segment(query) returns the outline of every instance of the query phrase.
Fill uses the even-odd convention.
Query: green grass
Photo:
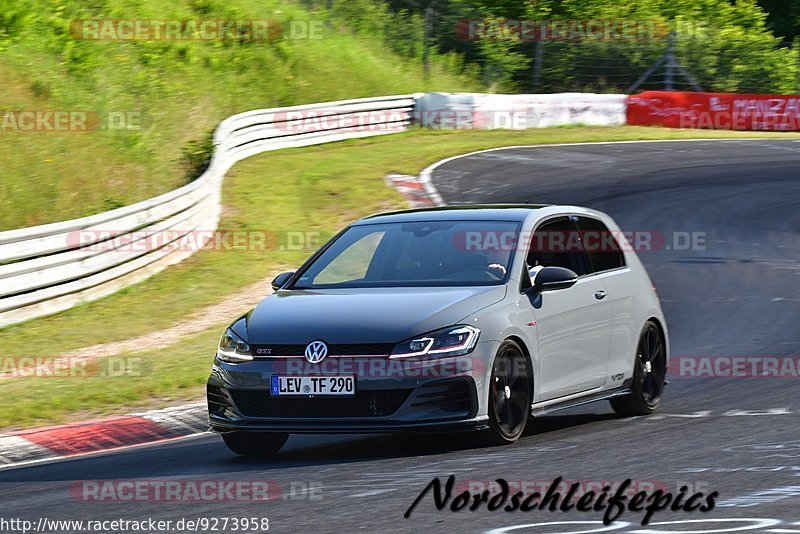
[[[156,350],[122,354],[105,361],[86,365],[78,363],[62,371],[58,377],[26,377],[3,382],[1,386],[5,398],[16,400],[0,404],[0,421],[5,430],[46,425],[74,420],[83,420],[118,413],[126,413],[156,405],[161,406],[185,399],[200,399],[205,381],[208,376],[216,342],[219,336],[219,328],[213,328],[197,334],[183,341],[179,352]]]
[[[73,0],[0,1],[0,110],[29,111],[37,110],[70,111],[138,113],[142,124],[131,130],[98,130],[87,132],[22,132],[0,129],[0,159],[4,162],[0,183],[0,231],[93,214],[142,200],[181,186],[191,177],[183,154],[192,141],[202,140],[226,116],[251,109],[428,90],[475,90],[481,87],[453,56],[434,55],[430,78],[425,78],[419,59],[401,57],[386,48],[381,36],[360,32],[345,22],[325,30],[322,39],[289,39],[238,43],[226,41],[103,41],[75,39],[69,32],[70,22],[83,19],[230,20],[328,20],[328,11],[309,12],[296,3],[273,0],[180,0],[168,3],[161,0],[99,0],[92,2]]]
[[[330,235],[349,222],[370,213],[405,206],[402,198],[383,183],[387,172],[415,174],[429,164],[449,156],[482,149],[512,145],[658,139],[776,137],[800,138],[799,134],[768,134],[715,131],[690,131],[637,127],[593,128],[574,127],[517,131],[419,131],[262,154],[239,163],[225,180],[221,228],[228,230],[270,231],[281,238],[286,232],[318,232],[322,236]],[[282,251],[279,246],[269,252],[251,252],[242,250],[203,251],[162,273],[111,296],[55,315],[0,330],[0,357],[50,356],[83,346],[129,338],[168,327],[198,309],[210,305],[282,267],[294,267],[303,261],[312,250]],[[159,372],[138,377],[107,379],[24,379],[0,382],[0,396],[15,399],[14,407],[1,409],[0,426],[36,424],[120,410],[122,406],[144,405],[157,406],[176,399],[197,399],[223,324],[175,346],[132,356],[169,360]],[[79,402],[69,400],[68,392],[79,392]]]

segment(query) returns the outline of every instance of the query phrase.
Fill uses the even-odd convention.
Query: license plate
[[[347,376],[330,376],[298,377],[276,376],[271,376],[271,395],[275,396],[288,395],[309,395],[350,396],[355,395],[355,378],[352,374]]]

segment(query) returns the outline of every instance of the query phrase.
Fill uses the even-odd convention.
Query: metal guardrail
[[[250,111],[229,117],[218,126],[214,134],[214,153],[208,169],[196,180],[178,189],[138,203],[83,218],[32,227],[0,232],[0,327],[59,312],[81,303],[108,295],[126,286],[140,281],[184,259],[209,240],[219,221],[221,185],[225,174],[236,162],[261,152],[404,131],[411,122],[416,95],[399,95]],[[170,245],[194,232],[201,241],[190,249]],[[155,246],[135,246],[155,234],[170,236]]]

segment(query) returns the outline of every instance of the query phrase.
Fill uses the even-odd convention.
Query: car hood
[[[330,344],[369,343],[395,343],[440,328],[449,326],[478,311],[503,299],[506,293],[506,286],[482,286],[484,287],[432,288],[376,288],[308,290],[280,290],[265,299],[245,318],[249,344],[304,344],[320,339]]]

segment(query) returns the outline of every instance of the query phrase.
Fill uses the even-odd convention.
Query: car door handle
[[[594,296],[597,300],[601,300],[606,297],[607,293],[603,290],[599,290],[594,293]]]

